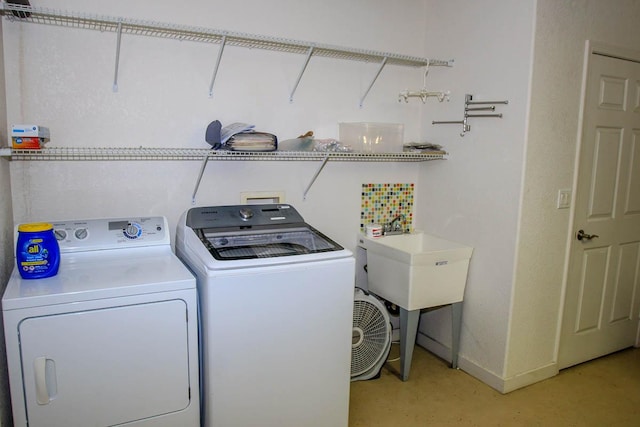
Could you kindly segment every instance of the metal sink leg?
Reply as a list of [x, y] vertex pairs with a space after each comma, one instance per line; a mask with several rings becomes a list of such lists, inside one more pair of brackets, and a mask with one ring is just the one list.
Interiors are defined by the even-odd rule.
[[452, 322], [452, 330], [451, 361], [451, 368], [456, 369], [458, 368], [458, 357], [460, 337], [461, 326], [462, 310], [462, 301], [454, 303], [451, 304]]
[[417, 333], [420, 316], [420, 310], [413, 310], [409, 311], [403, 308], [400, 308], [400, 374], [402, 381], [407, 381], [409, 376], [413, 352], [416, 340]]

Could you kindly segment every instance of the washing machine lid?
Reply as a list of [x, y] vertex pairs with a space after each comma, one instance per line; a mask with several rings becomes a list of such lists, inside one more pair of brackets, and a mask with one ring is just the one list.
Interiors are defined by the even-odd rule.
[[248, 260], [262, 258], [272, 258], [314, 254], [344, 250], [344, 248], [305, 222], [298, 212], [291, 205], [277, 204], [266, 205], [243, 205], [196, 208], [190, 209], [187, 214], [186, 225], [192, 229], [216, 261]]
[[260, 231], [236, 232], [225, 232], [205, 231], [201, 232], [201, 239], [209, 251], [216, 260], [237, 260], [301, 255], [342, 250], [341, 246], [311, 227], [302, 227], [275, 229]]
[[42, 306], [148, 294], [189, 289], [195, 289], [195, 278], [179, 259], [174, 255], [169, 245], [70, 253], [61, 253], [60, 267], [57, 275], [42, 279], [22, 279], [17, 269], [13, 271], [2, 299], [3, 310], [21, 309]]

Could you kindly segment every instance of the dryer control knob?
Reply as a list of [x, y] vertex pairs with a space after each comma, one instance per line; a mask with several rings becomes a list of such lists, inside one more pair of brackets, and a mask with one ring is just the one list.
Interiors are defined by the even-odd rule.
[[61, 229], [57, 229], [53, 231], [56, 238], [58, 241], [62, 241], [66, 239], [67, 235], [66, 231]]
[[243, 220], [247, 220], [253, 216], [253, 210], [249, 208], [241, 208], [239, 211], [240, 216]]
[[79, 228], [75, 230], [74, 234], [77, 239], [82, 240], [88, 237], [88, 232], [86, 228]]
[[139, 226], [135, 224], [132, 223], [128, 225], [124, 231], [125, 238], [126, 237], [130, 239], [135, 239], [139, 237], [141, 230]]

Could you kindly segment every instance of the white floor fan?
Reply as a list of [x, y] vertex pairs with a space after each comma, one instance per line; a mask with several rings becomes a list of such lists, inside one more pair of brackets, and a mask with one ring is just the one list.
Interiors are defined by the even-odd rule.
[[376, 297], [356, 287], [354, 299], [354, 312], [353, 319], [352, 342], [351, 381], [367, 380], [379, 376], [380, 371], [388, 356], [391, 345], [392, 328], [387, 310], [383, 303]]

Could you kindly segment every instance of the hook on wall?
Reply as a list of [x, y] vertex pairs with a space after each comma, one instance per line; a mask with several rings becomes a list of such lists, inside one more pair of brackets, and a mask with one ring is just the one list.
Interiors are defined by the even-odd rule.
[[407, 104], [409, 102], [409, 98], [416, 97], [420, 98], [423, 103], [426, 103], [427, 98], [432, 97], [436, 97], [440, 103], [446, 99], [448, 102], [450, 99], [450, 91], [438, 92], [431, 92], [424, 90], [418, 91], [411, 91], [407, 90], [400, 92], [398, 98], [398, 103], [404, 100]]
[[428, 91], [426, 88], [426, 81], [430, 66], [430, 61], [428, 60], [425, 68], [425, 72], [423, 78], [423, 88], [418, 91], [414, 91], [406, 90], [399, 93], [398, 98], [398, 102], [404, 101], [404, 102], [408, 103], [410, 98], [416, 97], [421, 99], [422, 103], [426, 103], [426, 100], [430, 97], [436, 97], [440, 103], [446, 99], [448, 102], [450, 99], [450, 91]]

